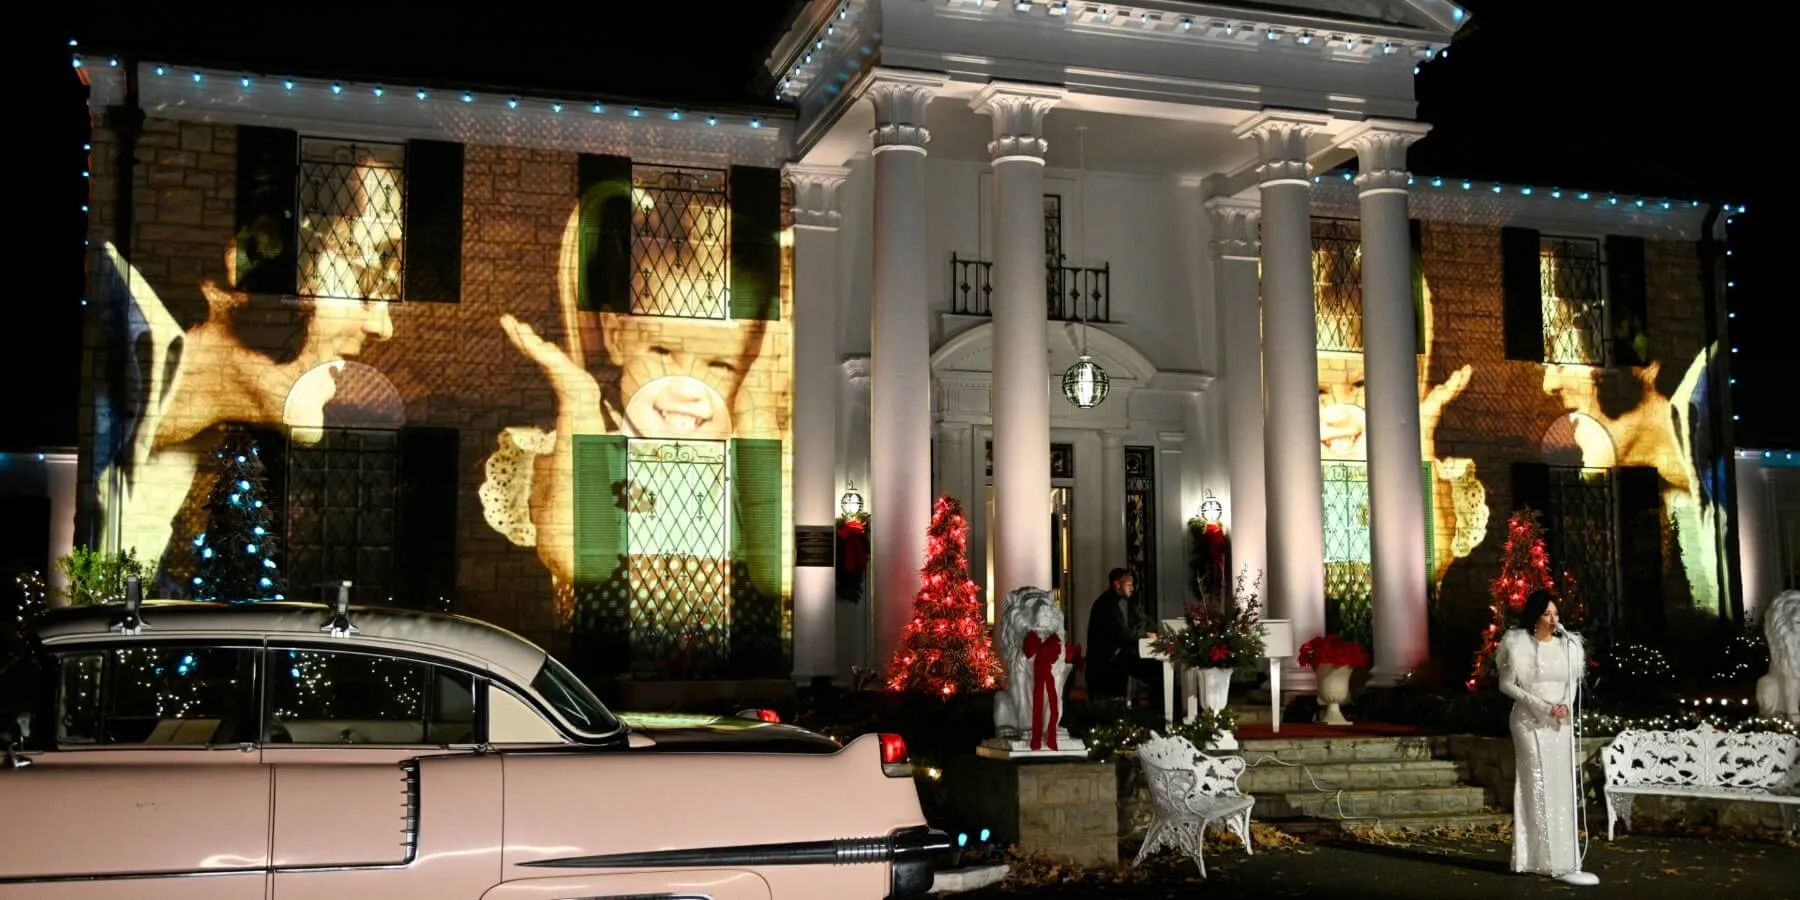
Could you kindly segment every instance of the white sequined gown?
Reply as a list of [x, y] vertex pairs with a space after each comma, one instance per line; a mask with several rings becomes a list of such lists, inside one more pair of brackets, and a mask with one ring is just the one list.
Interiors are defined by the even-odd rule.
[[[1584, 655], [1577, 637], [1541, 642], [1525, 631], [1509, 630], [1496, 653], [1500, 689], [1515, 701], [1509, 721], [1516, 754], [1513, 871], [1555, 876], [1577, 870], [1577, 799], [1572, 767], [1574, 753], [1573, 702]], [[1571, 716], [1558, 723], [1551, 718], [1550, 710], [1561, 703], [1571, 706]]]

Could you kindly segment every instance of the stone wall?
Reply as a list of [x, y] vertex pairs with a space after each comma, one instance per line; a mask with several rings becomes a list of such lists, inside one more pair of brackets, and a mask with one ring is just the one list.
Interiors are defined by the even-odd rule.
[[969, 756], [952, 759], [945, 772], [945, 789], [956, 815], [972, 828], [991, 827], [995, 844], [1017, 844], [1023, 853], [1040, 853], [1086, 865], [1106, 865], [1119, 859], [1120, 817], [1117, 770], [1113, 762], [1067, 761], [1012, 761]]

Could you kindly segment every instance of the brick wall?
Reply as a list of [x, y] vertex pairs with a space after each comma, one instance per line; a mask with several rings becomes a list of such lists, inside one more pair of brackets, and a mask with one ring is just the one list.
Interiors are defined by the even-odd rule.
[[[388, 332], [357, 318], [364, 339], [357, 360], [382, 376], [402, 401], [406, 426], [453, 428], [458, 432], [455, 610], [494, 622], [561, 651], [568, 643], [554, 624], [551, 578], [532, 548], [517, 547], [487, 524], [477, 494], [503, 428], [517, 426], [553, 427], [556, 400], [541, 370], [510, 343], [499, 325], [502, 314], [512, 314], [550, 341], [566, 344], [557, 284], [564, 230], [577, 196], [577, 154], [570, 152], [470, 144], [465, 146], [461, 302], [398, 302], [384, 307]], [[183, 330], [223, 318], [218, 293], [210, 305], [202, 283], [227, 284], [227, 254], [236, 230], [237, 127], [149, 119], [138, 144], [131, 263]], [[788, 437], [792, 281], [784, 269], [781, 320], [768, 326], [764, 362], [750, 369], [740, 405], [761, 436]], [[368, 316], [357, 304], [254, 296], [232, 321], [232, 329], [252, 350], [275, 352], [293, 345], [299, 327], [341, 316]], [[95, 486], [96, 392], [106, 379], [111, 351], [96, 303], [90, 305], [84, 362], [81, 487], [84, 543], [101, 539]], [[103, 271], [102, 245], [115, 239], [119, 142], [113, 132], [99, 127], [93, 141], [92, 273]], [[184, 375], [183, 390], [221, 401], [246, 392], [223, 370], [216, 377]], [[142, 473], [144, 489], [183, 492], [194, 477], [176, 466]], [[239, 420], [279, 428], [282, 412], [277, 403], [242, 411]], [[293, 382], [293, 374], [265, 374], [260, 393], [279, 398]], [[89, 294], [99, 291], [105, 280], [95, 276]]]

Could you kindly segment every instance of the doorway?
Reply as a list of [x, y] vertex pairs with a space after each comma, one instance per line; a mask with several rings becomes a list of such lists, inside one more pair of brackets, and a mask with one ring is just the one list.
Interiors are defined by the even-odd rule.
[[1053, 598], [1063, 612], [1065, 622], [1072, 624], [1076, 621], [1076, 600], [1073, 593], [1075, 583], [1073, 579], [1073, 488], [1069, 486], [1053, 486], [1051, 490], [1052, 521], [1050, 538], [1052, 551], [1050, 588]]

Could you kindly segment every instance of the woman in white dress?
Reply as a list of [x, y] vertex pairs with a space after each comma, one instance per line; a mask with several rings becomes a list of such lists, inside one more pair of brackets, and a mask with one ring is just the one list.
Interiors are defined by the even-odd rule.
[[1508, 630], [1496, 652], [1500, 690], [1515, 701], [1509, 720], [1517, 759], [1514, 798], [1514, 846], [1512, 867], [1515, 872], [1548, 875], [1576, 885], [1596, 883], [1592, 875], [1582, 872], [1578, 847], [1577, 816], [1580, 803], [1575, 782], [1575, 736], [1574, 705], [1584, 665], [1584, 650], [1577, 636], [1560, 628], [1557, 605], [1549, 591], [1536, 591], [1526, 600], [1521, 620], [1527, 627]]

